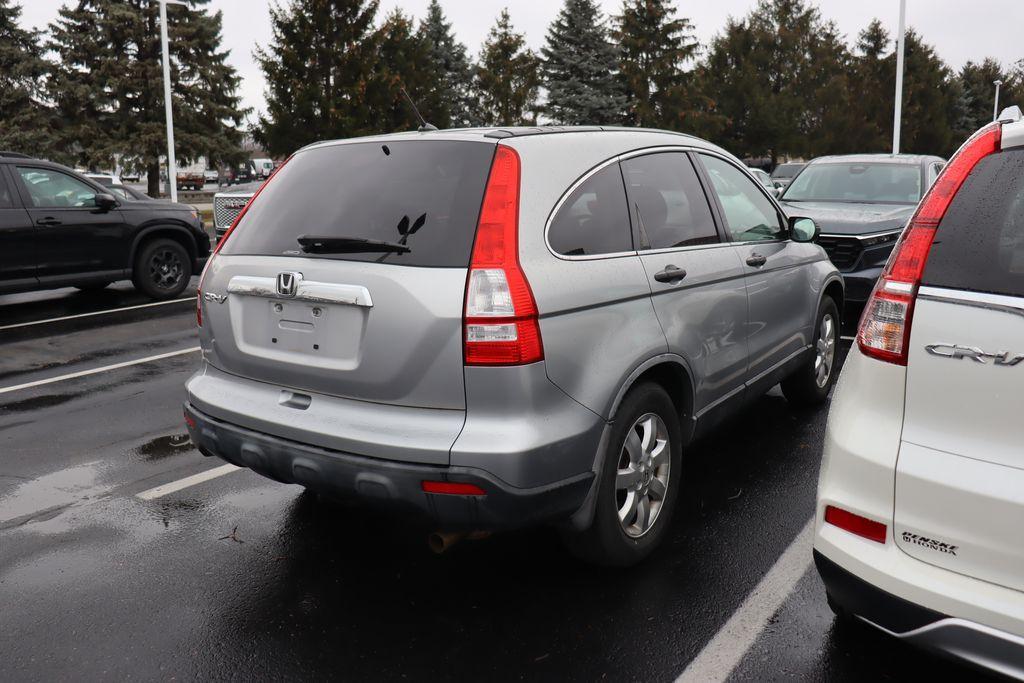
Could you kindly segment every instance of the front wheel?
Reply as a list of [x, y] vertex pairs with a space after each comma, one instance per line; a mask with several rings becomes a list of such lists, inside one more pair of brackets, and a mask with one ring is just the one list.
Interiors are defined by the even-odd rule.
[[650, 554], [663, 539], [671, 522], [678, 494], [681, 475], [681, 428], [675, 407], [663, 388], [654, 384], [644, 384], [630, 390], [617, 412], [599, 480], [593, 520], [589, 529], [568, 534], [565, 539], [571, 552], [584, 560], [604, 565], [624, 567], [638, 563]]
[[154, 299], [167, 299], [179, 295], [187, 286], [192, 273], [191, 259], [183, 246], [174, 240], [164, 238], [154, 240], [142, 246], [134, 263], [133, 282], [136, 288]]
[[782, 381], [781, 386], [783, 393], [789, 402], [803, 406], [816, 406], [824, 403], [835, 380], [836, 360], [840, 321], [837, 304], [829, 297], [824, 297], [820, 305], [816, 321], [813, 356], [790, 377]]

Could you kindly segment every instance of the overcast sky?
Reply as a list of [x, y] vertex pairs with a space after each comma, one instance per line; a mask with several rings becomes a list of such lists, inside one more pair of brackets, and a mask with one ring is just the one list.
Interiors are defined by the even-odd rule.
[[[908, 0], [907, 20], [951, 67], [958, 68], [968, 61], [991, 56], [1008, 65], [1024, 57], [1024, 42], [1021, 38], [1021, 29], [1024, 25], [1024, 2], [1015, 0]], [[458, 37], [475, 55], [501, 8], [508, 6], [515, 28], [526, 33], [528, 42], [535, 50], [543, 44], [547, 26], [563, 4], [560, 0], [440, 0]], [[243, 77], [242, 92], [244, 103], [256, 110], [262, 110], [263, 78], [252, 57], [253, 46], [267, 44], [271, 36], [268, 6], [273, 2], [284, 4], [288, 0], [212, 0], [208, 7], [224, 12], [224, 44], [231, 52], [230, 60]], [[898, 20], [899, 0], [818, 0], [817, 4], [826, 18], [833, 20], [851, 42], [873, 17], [879, 17], [894, 34]], [[756, 5], [756, 0], [676, 0], [679, 15], [691, 18], [699, 41], [705, 43], [722, 29], [728, 16], [743, 17]], [[23, 10], [22, 20], [25, 25], [43, 27], [56, 18], [58, 9], [66, 0], [20, 0]], [[381, 17], [396, 6], [418, 18], [423, 16], [430, 0], [381, 0]], [[599, 0], [606, 13], [616, 13], [621, 6], [622, 0]]]

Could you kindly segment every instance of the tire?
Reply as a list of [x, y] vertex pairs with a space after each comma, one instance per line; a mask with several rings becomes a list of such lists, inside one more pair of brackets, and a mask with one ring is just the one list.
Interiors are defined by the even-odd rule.
[[836, 353], [841, 323], [837, 305], [831, 298], [826, 296], [822, 300], [815, 321], [815, 334], [813, 344], [814, 353], [808, 362], [781, 383], [782, 392], [789, 402], [795, 405], [809, 407], [818, 406], [824, 403], [835, 381], [836, 373]]
[[83, 292], [94, 292], [102, 290], [109, 286], [113, 282], [108, 281], [104, 282], [97, 282], [78, 284], [73, 286]]
[[192, 262], [186, 249], [176, 241], [164, 238], [158, 238], [142, 245], [135, 260], [132, 279], [135, 287], [151, 298], [159, 300], [172, 298], [180, 294], [187, 286], [192, 273]]
[[[593, 520], [587, 530], [565, 533], [564, 540], [571, 553], [586, 561], [607, 566], [626, 567], [642, 561], [661, 543], [671, 522], [677, 500], [682, 469], [682, 432], [675, 407], [663, 388], [654, 384], [642, 384], [630, 390], [621, 404], [613, 425], [598, 484]], [[639, 490], [623, 486], [634, 479]], [[647, 512], [647, 525], [640, 516], [645, 508]], [[619, 509], [623, 509], [624, 519], [620, 522]], [[655, 446], [659, 441], [664, 442], [660, 450]], [[653, 437], [644, 439], [645, 432]]]

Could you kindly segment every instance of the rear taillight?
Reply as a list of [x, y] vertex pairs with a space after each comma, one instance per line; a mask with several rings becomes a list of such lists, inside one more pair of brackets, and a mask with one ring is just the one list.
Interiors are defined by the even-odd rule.
[[532, 363], [544, 359], [536, 304], [518, 257], [518, 225], [520, 162], [518, 154], [509, 147], [498, 145], [488, 179], [475, 239], [466, 289], [464, 316], [464, 356], [466, 365], [516, 365]]
[[207, 271], [228, 238], [259, 195], [279, 171], [287, 164], [291, 157], [288, 157], [280, 166], [273, 170], [266, 180], [257, 190], [235, 218], [232, 223], [217, 243], [201, 273], [197, 290], [197, 305], [196, 309], [197, 325], [202, 327], [202, 291], [203, 281]]
[[884, 544], [887, 536], [887, 528], [885, 524], [881, 523], [834, 506], [829, 505], [825, 509], [824, 520], [827, 523], [864, 538]]
[[864, 354], [893, 364], [906, 365], [913, 308], [921, 278], [937, 228], [956, 194], [969, 174], [982, 158], [999, 150], [1001, 135], [1001, 124], [993, 123], [974, 134], [956, 153], [924, 197], [895, 247], [866, 305], [857, 334], [858, 346]]

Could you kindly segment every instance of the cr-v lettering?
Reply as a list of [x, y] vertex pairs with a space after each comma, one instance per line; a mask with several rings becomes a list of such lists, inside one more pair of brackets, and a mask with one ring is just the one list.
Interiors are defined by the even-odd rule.
[[927, 352], [932, 355], [957, 359], [968, 358], [978, 363], [986, 364], [986, 358], [992, 358], [994, 365], [1007, 366], [1015, 366], [1024, 360], [1024, 355], [1019, 355], [1004, 351], [997, 353], [986, 352], [976, 347], [964, 346], [952, 344], [931, 344], [924, 347]]

